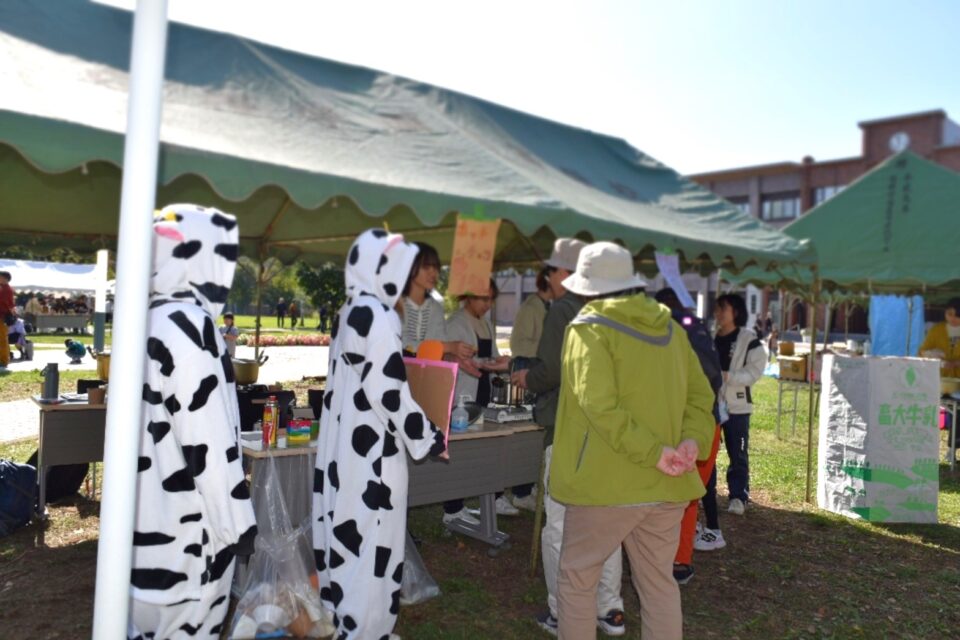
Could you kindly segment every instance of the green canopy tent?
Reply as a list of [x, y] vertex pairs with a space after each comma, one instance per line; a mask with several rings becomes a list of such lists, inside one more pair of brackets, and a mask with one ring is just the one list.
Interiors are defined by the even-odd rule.
[[[173, 24], [169, 30], [157, 203], [188, 201], [220, 207], [239, 216], [244, 254], [318, 263], [341, 259], [357, 232], [385, 221], [391, 229], [435, 244], [444, 258], [449, 256], [457, 211], [503, 218], [495, 259], [501, 264], [530, 262], [547, 253], [555, 236], [618, 239], [650, 270], [654, 248], [677, 250], [686, 268], [738, 270], [749, 264], [768, 266], [811, 260], [807, 247], [766, 226], [619, 139], [555, 123], [460, 94], [376, 71], [311, 57], [224, 34]], [[52, 4], [13, 0], [0, 5], [0, 232], [0, 245], [112, 246], [116, 238], [131, 15], [125, 11], [77, 0]]]
[[[956, 249], [960, 244], [960, 174], [917, 156], [908, 150], [889, 158], [833, 197], [784, 228], [785, 233], [797, 239], [808, 239], [816, 250], [817, 260], [812, 269], [793, 265], [778, 265], [768, 272], [751, 267], [727, 278], [733, 282], [775, 286], [795, 292], [814, 304], [868, 293], [919, 294], [935, 299], [948, 297], [960, 291], [960, 268], [957, 264]], [[808, 501], [810, 496], [810, 457], [808, 453]], [[808, 437], [812, 436], [812, 393]]]
[[[955, 253], [960, 241], [960, 174], [917, 156], [908, 150], [889, 158], [842, 191], [783, 229], [791, 237], [810, 240], [817, 252], [816, 269], [824, 291], [943, 295], [960, 290], [960, 274]], [[731, 280], [808, 290], [814, 285], [814, 278], [811, 270], [793, 265], [782, 265], [769, 272], [748, 268]]]

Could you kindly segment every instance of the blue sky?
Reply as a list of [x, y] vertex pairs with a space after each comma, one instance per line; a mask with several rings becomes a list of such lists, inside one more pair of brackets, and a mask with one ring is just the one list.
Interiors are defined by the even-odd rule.
[[[403, 2], [263, 0], [170, 0], [170, 19], [229, 32], [316, 55], [371, 67], [454, 89], [549, 118], [617, 136], [684, 173], [802, 158], [806, 154], [822, 159], [852, 156], [860, 153], [859, 121], [939, 108], [960, 122], [960, 2], [945, 0], [830, 0], [699, 0], [490, 1], [470, 3], [433, 0], [407, 0]], [[133, 0], [106, 0], [111, 4], [133, 7]]]

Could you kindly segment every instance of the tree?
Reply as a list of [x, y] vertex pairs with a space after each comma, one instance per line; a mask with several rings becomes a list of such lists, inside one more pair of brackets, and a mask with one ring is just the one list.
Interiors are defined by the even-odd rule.
[[305, 263], [301, 262], [297, 266], [297, 278], [299, 285], [314, 307], [318, 309], [326, 304], [331, 316], [345, 302], [344, 272], [331, 263], [327, 263], [317, 270]]

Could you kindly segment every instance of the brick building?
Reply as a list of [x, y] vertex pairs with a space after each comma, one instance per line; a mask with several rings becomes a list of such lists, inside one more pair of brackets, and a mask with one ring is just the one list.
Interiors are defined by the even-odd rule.
[[[960, 173], [960, 125], [948, 118], [944, 110], [929, 111], [861, 122], [862, 140], [860, 156], [818, 162], [808, 155], [800, 162], [786, 162], [735, 168], [696, 174], [689, 177], [751, 214], [772, 225], [781, 227], [842, 190], [849, 184], [894, 153], [908, 148], [916, 154]], [[776, 316], [779, 312], [776, 292], [765, 292], [760, 299], [763, 312], [769, 309]], [[866, 331], [864, 313], [858, 312], [850, 318], [851, 330]], [[803, 323], [803, 310], [795, 309], [787, 320], [787, 326]], [[841, 327], [844, 321], [842, 317], [834, 317], [833, 327]], [[747, 298], [761, 295], [752, 287]], [[818, 319], [818, 325], [822, 327], [823, 319]]]

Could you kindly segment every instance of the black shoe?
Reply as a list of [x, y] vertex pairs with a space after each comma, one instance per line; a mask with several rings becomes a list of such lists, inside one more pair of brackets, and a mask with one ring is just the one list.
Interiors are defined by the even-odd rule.
[[603, 617], [597, 617], [597, 625], [607, 636], [621, 636], [625, 634], [625, 620], [624, 611], [617, 609], [612, 609]]
[[674, 578], [679, 585], [685, 585], [691, 581], [695, 574], [693, 567], [691, 565], [674, 563], [673, 568], [673, 574]]
[[538, 615], [536, 619], [539, 626], [552, 635], [557, 636], [558, 634], [558, 621], [549, 611], [548, 612]]

